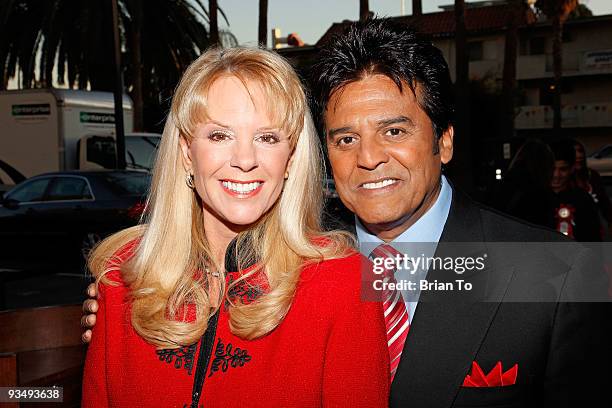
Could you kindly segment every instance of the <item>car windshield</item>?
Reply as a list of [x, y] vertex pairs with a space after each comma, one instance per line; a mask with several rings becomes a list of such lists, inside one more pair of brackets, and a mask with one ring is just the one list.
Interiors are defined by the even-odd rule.
[[148, 191], [150, 183], [150, 174], [143, 172], [130, 172], [128, 173], [113, 173], [109, 174], [104, 177], [110, 187], [116, 194], [120, 196], [141, 195], [145, 195]]
[[126, 148], [126, 160], [128, 167], [139, 169], [151, 170], [154, 162], [160, 140], [160, 136], [131, 136], [125, 138]]

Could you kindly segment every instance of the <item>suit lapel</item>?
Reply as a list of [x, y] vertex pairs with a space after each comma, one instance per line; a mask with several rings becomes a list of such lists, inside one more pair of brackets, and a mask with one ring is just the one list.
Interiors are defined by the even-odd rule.
[[[427, 281], [454, 281], [457, 277], [473, 283], [475, 290], [471, 292], [458, 292], [430, 291], [422, 292], [391, 390], [390, 406], [401, 406], [450, 407], [456, 396], [495, 315], [513, 272], [511, 267], [499, 268], [487, 267], [480, 272], [458, 276], [451, 272], [429, 271]], [[487, 253], [483, 235], [479, 210], [469, 199], [454, 189], [451, 209], [436, 252], [436, 257], [456, 256], [457, 246], [450, 243], [463, 242], [460, 251], [465, 255], [467, 250], [474, 255]]]

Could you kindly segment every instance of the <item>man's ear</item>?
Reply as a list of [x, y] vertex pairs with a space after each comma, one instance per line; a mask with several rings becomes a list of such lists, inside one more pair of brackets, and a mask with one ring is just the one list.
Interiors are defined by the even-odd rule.
[[181, 155], [183, 160], [183, 164], [186, 172], [188, 173], [192, 173], [192, 163], [190, 147], [188, 143], [184, 137], [183, 136], [179, 136], [179, 146], [181, 150]]
[[444, 132], [438, 141], [438, 146], [440, 155], [440, 159], [443, 164], [447, 164], [452, 159], [453, 155], [453, 146], [454, 130], [453, 126], [449, 126]]

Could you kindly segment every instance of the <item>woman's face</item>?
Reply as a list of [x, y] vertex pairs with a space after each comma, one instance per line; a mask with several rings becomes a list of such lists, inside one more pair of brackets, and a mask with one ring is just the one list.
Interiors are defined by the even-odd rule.
[[188, 145], [181, 137], [181, 146], [187, 168], [194, 174], [194, 186], [204, 205], [204, 222], [213, 217], [229, 226], [244, 226], [256, 222], [271, 208], [280, 196], [289, 166], [292, 152], [287, 135], [284, 131], [273, 126], [266, 109], [267, 105], [260, 87], [256, 84], [248, 83], [248, 91], [240, 80], [233, 76], [224, 76], [214, 82], [208, 91], [208, 120], [204, 123], [199, 124], [195, 130], [193, 141]]

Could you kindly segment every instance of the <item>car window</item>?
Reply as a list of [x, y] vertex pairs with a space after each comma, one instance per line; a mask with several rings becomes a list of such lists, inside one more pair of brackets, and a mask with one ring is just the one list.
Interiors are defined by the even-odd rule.
[[607, 158], [612, 157], [612, 146], [608, 146], [605, 148], [598, 154], [599, 158]]
[[12, 199], [21, 202], [41, 201], [43, 197], [48, 185], [50, 181], [50, 178], [40, 178], [42, 179], [37, 179], [26, 181], [22, 184], [16, 187], [6, 195], [6, 199]]
[[116, 158], [115, 141], [113, 137], [109, 136], [93, 136], [86, 139], [86, 152], [87, 161], [97, 164], [104, 168], [116, 168]]
[[141, 196], [147, 193], [150, 183], [150, 174], [143, 172], [131, 172], [127, 173], [112, 173], [105, 176], [105, 179], [110, 189], [116, 194], [120, 196], [125, 196], [136, 195]]
[[72, 200], [91, 199], [92, 195], [87, 182], [85, 179], [78, 177], [56, 177], [53, 182], [47, 194], [46, 200], [50, 201], [65, 200]]
[[128, 167], [151, 170], [153, 166], [154, 161], [160, 139], [159, 137], [143, 136], [130, 136], [125, 138], [126, 148], [126, 160]]

